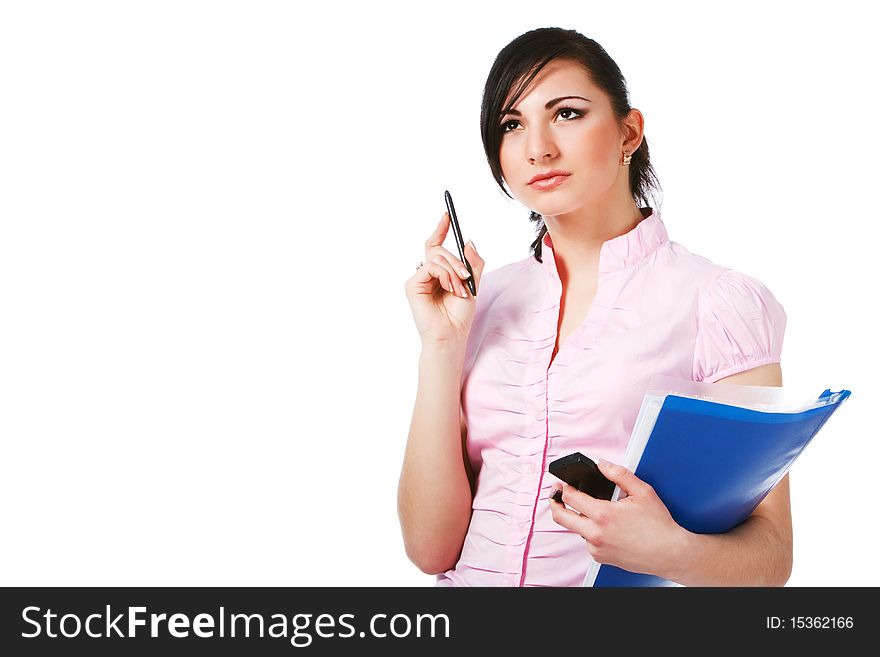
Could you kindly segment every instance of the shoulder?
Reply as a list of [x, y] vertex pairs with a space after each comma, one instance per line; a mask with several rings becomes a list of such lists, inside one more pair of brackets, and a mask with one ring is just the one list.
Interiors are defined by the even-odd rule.
[[710, 279], [705, 285], [700, 295], [700, 310], [702, 314], [715, 315], [725, 312], [733, 312], [746, 319], [769, 315], [775, 318], [779, 316], [784, 320], [785, 314], [782, 305], [767, 285], [757, 278], [740, 271], [729, 268], [724, 268]]
[[757, 278], [730, 268], [721, 271], [704, 286], [699, 297], [693, 380], [710, 382], [763, 365], [780, 362], [788, 316], [782, 305], [766, 285]]
[[686, 278], [694, 285], [703, 288], [719, 275], [730, 268], [717, 264], [706, 257], [692, 252], [678, 242], [668, 241], [658, 250], [657, 260], [676, 272], [682, 277]]
[[665, 260], [681, 279], [687, 279], [691, 285], [696, 286], [701, 308], [705, 308], [715, 303], [724, 301], [745, 303], [762, 299], [768, 302], [776, 300], [769, 288], [759, 279], [736, 269], [718, 264], [703, 256], [691, 252], [679, 243], [669, 241], [665, 246], [663, 256]]

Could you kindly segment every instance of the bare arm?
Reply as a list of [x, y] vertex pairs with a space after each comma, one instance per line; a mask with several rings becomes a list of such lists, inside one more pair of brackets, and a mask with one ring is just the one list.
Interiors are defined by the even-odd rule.
[[465, 451], [466, 428], [461, 413], [460, 397], [465, 345], [450, 344], [445, 346], [424, 346], [419, 361], [419, 384], [398, 489], [398, 511], [406, 552], [411, 561], [425, 573], [436, 574], [452, 568], [458, 559], [471, 518], [474, 483]]
[[[761, 502], [745, 522], [725, 534], [688, 534], [687, 544], [678, 563], [678, 571], [669, 578], [688, 586], [783, 586], [788, 580], [792, 567], [793, 539], [789, 489], [789, 477], [787, 473]], [[769, 364], [717, 381], [745, 385], [783, 386], [780, 364]]]

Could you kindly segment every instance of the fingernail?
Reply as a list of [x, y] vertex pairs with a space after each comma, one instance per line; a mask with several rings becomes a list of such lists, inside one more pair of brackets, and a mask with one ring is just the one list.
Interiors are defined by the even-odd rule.
[[474, 243], [473, 244], [472, 240], [469, 240], [468, 243], [475, 252], [477, 252], [477, 250]]
[[615, 464], [600, 458], [599, 461], [599, 466], [607, 472], [614, 475], [623, 475], [626, 469], [621, 465]]
[[468, 278], [470, 275], [470, 274], [466, 268], [460, 268], [460, 270], [459, 270], [461, 274], [464, 278]]

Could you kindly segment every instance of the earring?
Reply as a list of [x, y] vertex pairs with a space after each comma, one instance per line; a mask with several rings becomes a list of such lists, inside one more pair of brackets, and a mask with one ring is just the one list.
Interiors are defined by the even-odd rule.
[[624, 155], [622, 165], [627, 166], [630, 164], [632, 155], [628, 152], [624, 150]]

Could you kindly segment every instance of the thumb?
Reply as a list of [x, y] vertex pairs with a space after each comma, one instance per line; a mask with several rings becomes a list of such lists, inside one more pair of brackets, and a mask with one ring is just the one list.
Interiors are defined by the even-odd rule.
[[612, 463], [600, 458], [598, 463], [601, 473], [618, 486], [629, 495], [644, 492], [649, 485], [639, 478], [632, 472], [621, 465]]
[[475, 288], [479, 294], [480, 283], [485, 264], [484, 261], [477, 251], [472, 241], [470, 240], [465, 244], [464, 253], [471, 267], [473, 273]]

